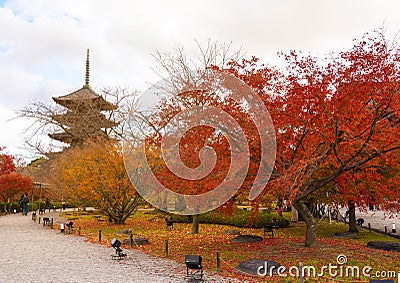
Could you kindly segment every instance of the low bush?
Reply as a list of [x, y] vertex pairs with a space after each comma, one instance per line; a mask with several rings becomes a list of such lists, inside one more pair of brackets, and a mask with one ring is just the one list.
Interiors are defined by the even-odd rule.
[[29, 203], [29, 211], [37, 211], [39, 206], [38, 205], [36, 202], [32, 202], [34, 203]]
[[15, 210], [17, 212], [21, 212], [22, 210], [19, 203], [17, 202], [12, 202], [11, 208], [11, 212], [13, 212]]
[[[7, 212], [9, 213], [13, 213], [15, 209], [16, 214], [18, 212], [22, 212], [19, 202], [14, 201], [11, 205], [11, 209], [8, 202], [7, 205]], [[29, 205], [29, 211], [35, 211], [39, 209], [39, 205], [40, 204], [36, 201], [34, 202], [30, 202]], [[1, 202], [0, 200], [0, 212], [4, 213], [4, 202]], [[40, 207], [44, 207], [44, 205], [41, 205]]]
[[40, 199], [38, 200], [36, 200], [35, 202], [37, 205], [39, 210], [39, 208], [45, 209], [46, 208], [45, 201]]
[[[272, 219], [274, 218], [278, 219], [278, 226], [282, 228], [289, 226], [290, 222], [288, 219], [279, 216], [271, 213], [260, 211], [257, 216], [252, 216], [250, 211], [240, 209], [236, 209], [232, 215], [225, 215], [216, 210], [202, 214], [201, 213], [199, 219], [200, 223], [214, 224], [231, 225], [236, 227], [240, 227], [261, 228], [272, 223]], [[171, 215], [174, 221], [184, 223], [191, 222], [190, 217], [186, 216], [178, 215]]]

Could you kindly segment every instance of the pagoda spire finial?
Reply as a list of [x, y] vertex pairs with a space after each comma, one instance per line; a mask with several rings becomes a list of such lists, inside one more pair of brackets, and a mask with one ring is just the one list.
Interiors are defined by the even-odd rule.
[[89, 49], [87, 49], [86, 67], [85, 82], [85, 87], [89, 87], [89, 67], [90, 63], [89, 58]]

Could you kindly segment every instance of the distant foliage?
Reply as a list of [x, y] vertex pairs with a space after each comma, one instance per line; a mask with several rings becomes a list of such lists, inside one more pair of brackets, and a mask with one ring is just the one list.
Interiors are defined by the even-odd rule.
[[[0, 198], [3, 202], [3, 211], [13, 211], [14, 207], [12, 201], [21, 193], [31, 192], [33, 186], [33, 182], [31, 178], [18, 173], [16, 173], [16, 169], [13, 157], [3, 152], [4, 148], [0, 148]], [[8, 207], [6, 206], [8, 202]]]

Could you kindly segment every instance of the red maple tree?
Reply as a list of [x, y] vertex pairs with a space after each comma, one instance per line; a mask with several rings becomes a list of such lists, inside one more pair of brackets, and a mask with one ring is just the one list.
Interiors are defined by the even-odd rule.
[[7, 202], [10, 202], [10, 205], [16, 195], [21, 192], [27, 192], [31, 190], [33, 186], [33, 182], [30, 178], [16, 172], [16, 168], [12, 156], [2, 152], [4, 149], [4, 147], [0, 149], [0, 197], [4, 203], [4, 211], [7, 211]]
[[[352, 202], [358, 205], [365, 205], [373, 197], [375, 202], [394, 210], [400, 207], [392, 204], [399, 202], [398, 178], [389, 178], [390, 174], [399, 168], [397, 160], [400, 148], [398, 129], [400, 124], [399, 103], [400, 50], [395, 42], [389, 42], [381, 30], [365, 35], [355, 43], [351, 49], [324, 57], [316, 57], [293, 51], [284, 56], [287, 66], [283, 69], [260, 65], [256, 57], [238, 62], [232, 62], [229, 67], [222, 70], [244, 81], [257, 93], [267, 108], [275, 126], [277, 151], [275, 163], [270, 181], [264, 190], [264, 194], [274, 193], [276, 197], [289, 200], [305, 221], [307, 227], [305, 245], [310, 246], [316, 242], [316, 234], [317, 224], [307, 204], [311, 196], [321, 194], [334, 184], [336, 188], [335, 194], [330, 194], [330, 202]], [[196, 105], [212, 105], [221, 109], [235, 118], [246, 134], [249, 147], [250, 166], [242, 189], [251, 188], [256, 172], [264, 162], [259, 154], [264, 145], [260, 143], [259, 133], [252, 122], [258, 118], [246, 112], [246, 106], [230, 99], [229, 94], [221, 97], [196, 91], [170, 103], [160, 106], [155, 124], [160, 128], [174, 115], [185, 107]], [[208, 135], [214, 135], [218, 132], [199, 129], [181, 140], [182, 145], [189, 144], [194, 148], [188, 155], [182, 154], [186, 166], [194, 168], [198, 165], [198, 152], [195, 148], [200, 148], [208, 142], [214, 147], [221, 147], [221, 153], [224, 145]], [[193, 182], [192, 187], [188, 184], [184, 186], [185, 190], [199, 193], [213, 187], [211, 180], [207, 180], [203, 186], [197, 186], [202, 182]], [[160, 179], [171, 180], [168, 172], [162, 169], [158, 171]], [[369, 181], [374, 188], [366, 189], [359, 179]], [[262, 195], [255, 199], [251, 194], [249, 198], [256, 203], [261, 200]], [[183, 184], [183, 180], [177, 180], [175, 184]]]
[[[160, 129], [152, 135], [148, 137], [147, 142], [150, 145], [152, 153], [158, 152], [158, 154], [148, 155], [148, 159], [151, 159], [152, 170], [159, 182], [169, 189], [177, 193], [188, 195], [200, 195], [211, 191], [224, 181], [231, 166], [232, 148], [228, 141], [224, 132], [207, 125], [202, 125], [197, 116], [189, 117], [185, 122], [179, 121], [182, 123], [193, 123], [197, 125], [192, 127], [182, 135], [178, 145], [179, 157], [183, 164], [188, 168], [195, 169], [202, 165], [203, 160], [201, 160], [202, 150], [207, 149], [212, 149], [216, 155], [215, 165], [209, 173], [201, 179], [197, 178], [193, 179], [177, 176], [176, 171], [172, 172], [163, 159], [161, 155], [162, 150], [161, 146], [162, 134], [171, 121], [178, 113], [182, 113], [198, 106], [206, 106], [215, 107], [223, 110], [236, 118], [247, 136], [252, 126], [251, 120], [245, 115], [245, 111], [240, 111], [241, 106], [228, 98], [223, 99], [215, 93], [195, 90], [182, 92], [168, 100], [162, 101], [158, 108], [159, 110], [154, 113], [151, 120], [153, 128]], [[186, 204], [183, 197], [177, 201], [175, 209], [179, 211], [185, 210]], [[193, 222], [192, 233], [198, 233], [198, 216], [196, 213], [193, 217]], [[243, 186], [249, 185], [254, 177], [248, 174]], [[254, 162], [250, 167], [249, 171], [255, 171]], [[167, 198], [165, 198], [164, 205], [164, 209], [167, 210]], [[250, 145], [257, 142], [257, 138], [254, 142], [250, 142]], [[230, 207], [234, 204], [230, 201], [229, 205]]]
[[[238, 76], [258, 91], [269, 110], [275, 125], [277, 140], [277, 153], [274, 171], [266, 191], [272, 190], [290, 200], [306, 222], [307, 228], [305, 246], [312, 246], [316, 241], [315, 231], [318, 225], [306, 204], [309, 196], [318, 192], [322, 192], [327, 185], [334, 182], [343, 188], [338, 191], [344, 201], [359, 200], [372, 197], [370, 193], [360, 189], [361, 183], [350, 181], [357, 179], [371, 180], [374, 184], [375, 202], [385, 204], [399, 202], [398, 178], [378, 178], [379, 174], [398, 168], [397, 160], [400, 144], [398, 133], [400, 124], [399, 103], [400, 50], [396, 44], [387, 40], [382, 30], [364, 36], [349, 50], [334, 54], [326, 58], [319, 58], [308, 55], [302, 55], [294, 51], [285, 56], [287, 66], [273, 82], [263, 79], [263, 75], [271, 72], [271, 68], [255, 66], [255, 59], [241, 64], [233, 64], [230, 72]], [[265, 90], [274, 89], [272, 96]], [[390, 208], [399, 210], [399, 205]]]

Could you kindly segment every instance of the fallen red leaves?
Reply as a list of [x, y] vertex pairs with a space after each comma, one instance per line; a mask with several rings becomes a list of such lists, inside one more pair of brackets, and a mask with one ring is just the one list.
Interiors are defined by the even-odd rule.
[[[216, 251], [220, 256], [220, 265], [219, 274], [258, 283], [260, 278], [247, 276], [238, 273], [235, 268], [242, 261], [253, 259], [265, 259], [274, 260], [287, 267], [298, 266], [299, 262], [317, 267], [336, 263], [336, 259], [339, 254], [345, 254], [352, 265], [358, 264], [360, 266], [370, 265], [376, 270], [386, 270], [395, 268], [399, 269], [400, 253], [375, 251], [371, 256], [371, 250], [366, 248], [364, 240], [350, 240], [327, 237], [319, 237], [317, 246], [305, 249], [303, 236], [304, 230], [303, 223], [291, 224], [290, 228], [276, 230], [276, 238], [267, 238], [260, 242], [254, 243], [231, 243], [230, 239], [235, 236], [224, 234], [224, 230], [233, 229], [240, 230], [241, 234], [249, 234], [262, 236], [262, 229], [240, 228], [210, 224], [201, 224], [200, 233], [195, 235], [191, 234], [191, 224], [175, 223], [173, 230], [166, 230], [164, 218], [139, 212], [134, 216], [128, 219], [125, 225], [117, 225], [106, 222], [99, 222], [89, 217], [74, 220], [76, 227], [81, 226], [81, 235], [87, 237], [90, 242], [99, 243], [99, 230], [101, 230], [102, 238], [101, 244], [109, 246], [112, 238], [116, 237], [122, 240], [130, 235], [118, 235], [117, 231], [124, 229], [132, 229], [133, 236], [149, 238], [149, 245], [132, 247], [157, 257], [166, 257], [165, 250], [165, 241], [168, 240], [168, 257], [183, 264], [185, 254], [202, 254], [204, 269], [216, 271]], [[282, 282], [280, 277], [268, 278], [268, 282]], [[287, 282], [298, 282], [294, 278], [286, 277]], [[345, 226], [335, 225], [334, 229], [345, 228]], [[327, 282], [341, 282], [338, 277], [336, 281], [324, 281]], [[131, 249], [126, 244], [123, 249]]]

